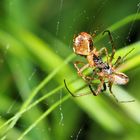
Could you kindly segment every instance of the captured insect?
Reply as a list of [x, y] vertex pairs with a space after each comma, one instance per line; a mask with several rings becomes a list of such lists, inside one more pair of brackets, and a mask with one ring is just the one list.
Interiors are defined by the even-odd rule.
[[[125, 101], [119, 101], [113, 93], [112, 90], [112, 85], [114, 84], [123, 85], [127, 84], [129, 80], [128, 76], [123, 73], [119, 72], [116, 70], [119, 65], [122, 64], [127, 55], [132, 52], [134, 48], [124, 55], [122, 58], [120, 55], [114, 63], [112, 62], [114, 58], [115, 52], [115, 47], [113, 39], [111, 34], [109, 30], [105, 30], [103, 33], [103, 35], [106, 33], [108, 33], [109, 38], [112, 48], [112, 52], [110, 56], [108, 53], [108, 51], [106, 47], [101, 48], [99, 51], [98, 51], [94, 45], [94, 43], [91, 35], [85, 32], [81, 32], [78, 36], [74, 38], [73, 43], [73, 49], [75, 54], [82, 56], [86, 58], [88, 63], [86, 65], [84, 62], [78, 61], [75, 62], [74, 65], [77, 70], [78, 75], [87, 83], [91, 92], [94, 96], [96, 96], [100, 93], [106, 90], [106, 83], [108, 87], [110, 92], [113, 96], [117, 102], [132, 102], [135, 100]], [[64, 82], [65, 86], [68, 91], [73, 97], [77, 97], [87, 95], [89, 94], [75, 94], [70, 91], [66, 83], [66, 80], [64, 80]], [[93, 71], [92, 75], [88, 76], [84, 75], [83, 72], [85, 69], [90, 68], [88, 67], [93, 68]], [[96, 90], [93, 90], [92, 85], [94, 85], [93, 82], [95, 80], [99, 80], [100, 82]], [[102, 59], [102, 54], [105, 54], [106, 56], [106, 60], [105, 63]], [[83, 65], [80, 69], [78, 66], [79, 64], [83, 64]]]

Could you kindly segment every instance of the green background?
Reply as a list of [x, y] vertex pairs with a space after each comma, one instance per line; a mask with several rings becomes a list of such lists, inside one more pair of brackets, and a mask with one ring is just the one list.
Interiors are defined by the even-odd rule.
[[[126, 140], [140, 140], [140, 51], [140, 1], [136, 0], [123, 0], [119, 1], [111, 0], [62, 0], [1, 0], [0, 3], [0, 138], [3, 140], [52, 140]], [[63, 80], [66, 79], [68, 86], [73, 92], [78, 91], [79, 93], [84, 92], [90, 92], [83, 81], [78, 75], [73, 66], [73, 62], [77, 60], [85, 60], [79, 56], [76, 56], [73, 52], [73, 37], [82, 31], [93, 34], [96, 30], [96, 35], [93, 39], [95, 46], [99, 49], [106, 46], [111, 54], [111, 48], [107, 34], [103, 36], [102, 32], [107, 29], [111, 31], [116, 47], [115, 60], [119, 55], [123, 56], [134, 47], [135, 49], [129, 55], [124, 63], [119, 67], [118, 71], [124, 72], [130, 79], [129, 84], [122, 86], [113, 85], [113, 92], [120, 101], [125, 101], [135, 99], [135, 102], [129, 103], [117, 103], [108, 91], [105, 92], [96, 97], [91, 95], [77, 98], [72, 98], [64, 86]]]

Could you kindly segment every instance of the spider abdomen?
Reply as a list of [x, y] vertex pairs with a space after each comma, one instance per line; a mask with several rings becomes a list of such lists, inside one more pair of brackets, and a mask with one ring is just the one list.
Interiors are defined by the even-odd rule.
[[116, 73], [114, 76], [114, 82], [115, 84], [124, 85], [129, 82], [129, 80], [128, 76], [123, 73]]

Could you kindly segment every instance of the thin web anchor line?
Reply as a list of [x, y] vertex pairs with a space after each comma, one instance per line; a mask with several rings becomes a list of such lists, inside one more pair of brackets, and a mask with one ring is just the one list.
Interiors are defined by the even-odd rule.
[[129, 29], [128, 36], [126, 38], [130, 43], [131, 39], [130, 41], [130, 35], [132, 31], [135, 21], [140, 10], [140, 1], [137, 5], [138, 9], [137, 7], [136, 15], [135, 15], [133, 20], [131, 24]]

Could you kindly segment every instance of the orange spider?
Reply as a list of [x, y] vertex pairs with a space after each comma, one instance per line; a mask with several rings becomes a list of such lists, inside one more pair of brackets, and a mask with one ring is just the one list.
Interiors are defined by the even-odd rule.
[[[113, 83], [115, 84], [122, 85], [127, 84], [129, 80], [128, 76], [123, 73], [119, 72], [116, 71], [116, 69], [124, 60], [124, 59], [134, 48], [122, 57], [120, 56], [119, 56], [113, 65], [112, 60], [114, 59], [115, 51], [115, 47], [111, 34], [109, 30], [105, 30], [103, 33], [103, 34], [107, 32], [109, 36], [110, 41], [112, 46], [112, 53], [110, 57], [108, 54], [108, 52], [106, 48], [105, 47], [101, 48], [98, 52], [97, 50], [93, 43], [92, 36], [89, 34], [85, 32], [81, 32], [78, 36], [74, 38], [74, 42], [73, 49], [76, 54], [83, 56], [87, 59], [88, 63], [86, 64], [80, 61], [76, 61], [74, 64], [75, 68], [77, 69], [78, 75], [84, 79], [87, 83], [92, 93], [96, 96], [103, 91], [107, 90], [106, 89], [106, 83], [108, 83], [109, 90], [116, 100], [118, 103], [118, 100], [112, 91], [112, 87]], [[89, 68], [89, 67], [93, 68], [93, 75], [91, 76], [87, 76], [82, 73], [85, 69]], [[98, 85], [97, 90], [94, 91], [92, 88], [93, 83], [91, 82], [95, 79], [99, 79], [100, 80], [100, 84]], [[73, 97], [77, 97], [85, 95], [88, 95], [86, 94], [79, 94], [77, 95], [72, 93], [67, 86], [66, 82], [64, 79], [65, 86], [66, 88]], [[101, 56], [104, 52], [105, 54], [107, 59], [104, 63], [101, 57]], [[85, 65], [80, 68], [78, 66], [78, 64], [83, 64]], [[135, 100], [130, 100], [132, 101], [121, 101], [124, 102], [131, 102]]]

